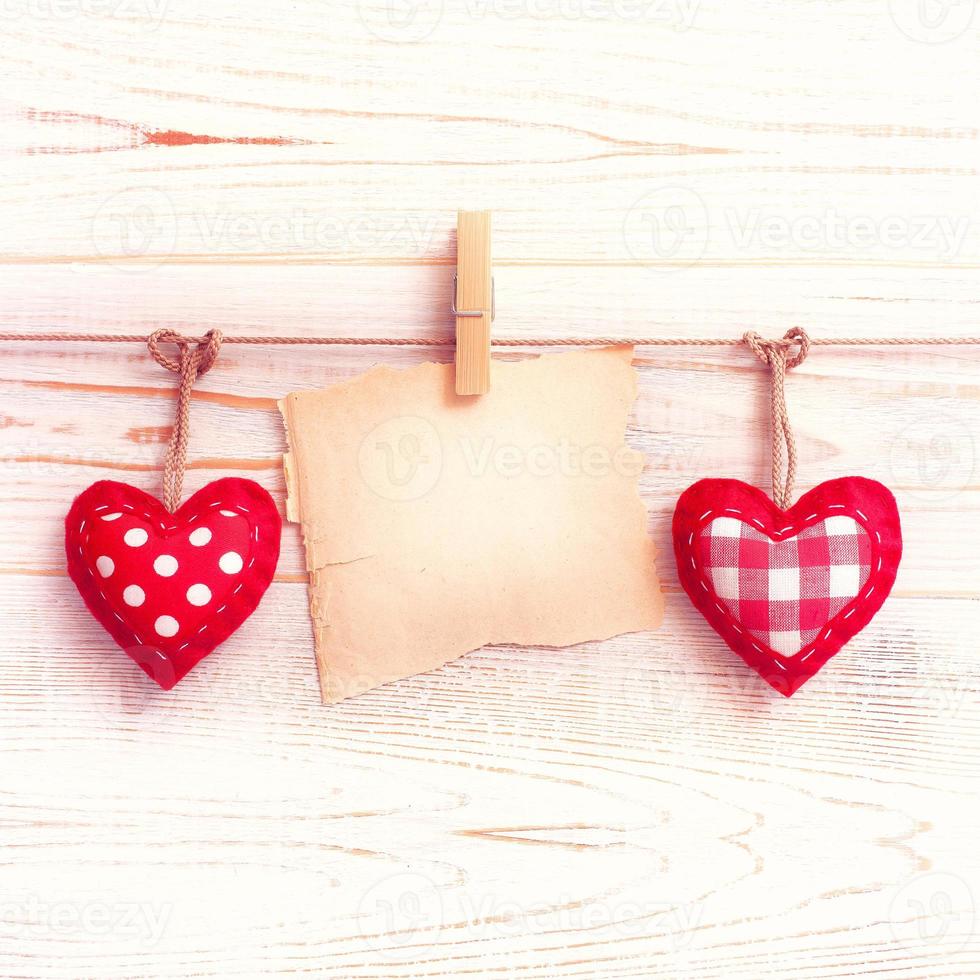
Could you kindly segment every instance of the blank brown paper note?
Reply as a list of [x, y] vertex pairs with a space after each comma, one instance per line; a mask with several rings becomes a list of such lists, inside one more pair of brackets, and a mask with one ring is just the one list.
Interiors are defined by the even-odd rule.
[[327, 390], [292, 392], [281, 403], [290, 450], [285, 457], [288, 519], [301, 523], [305, 543], [316, 653], [324, 701], [334, 703], [385, 683], [439, 667], [469, 651], [494, 643], [559, 647], [659, 626], [663, 603], [638, 483], [643, 457], [625, 445], [625, 428], [637, 390], [630, 346], [545, 355], [517, 362], [494, 361], [491, 392], [477, 397], [454, 394], [454, 365], [427, 363], [404, 370], [381, 367]]

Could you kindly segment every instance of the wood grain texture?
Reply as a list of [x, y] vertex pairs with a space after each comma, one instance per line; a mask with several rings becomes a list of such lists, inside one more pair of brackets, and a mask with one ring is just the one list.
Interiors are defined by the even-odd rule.
[[[768, 408], [763, 369], [747, 351], [638, 350], [641, 393], [627, 438], [648, 457], [642, 484], [669, 602], [661, 631], [565, 650], [494, 648], [330, 709], [319, 704], [298, 530], [287, 527], [277, 579], [257, 616], [170, 695], [154, 690], [110, 644], [64, 577], [61, 522], [73, 493], [106, 476], [156, 491], [173, 408], [172, 379], [135, 346], [0, 345], [1, 820], [0, 975], [13, 978], [248, 977], [794, 978], [978, 976], [980, 673], [978, 657], [980, 353], [970, 349], [818, 350], [789, 378], [788, 399], [800, 446], [800, 488], [852, 472], [882, 479], [897, 492], [907, 549], [895, 593], [873, 624], [790, 702], [741, 667], [679, 593], [668, 550], [670, 512], [681, 489], [704, 474], [765, 482]], [[147, 332], [153, 329], [450, 336], [456, 209], [491, 208], [499, 335], [778, 335], [797, 322], [814, 334], [977, 334], [980, 213], [977, 197], [978, 16], [972, 0], [926, 8], [911, 2], [765, 3], [684, 0], [595, 3], [300, 1], [275, 8], [249, 0], [7, 0], [1, 7], [0, 329]], [[283, 498], [277, 396], [351, 377], [378, 361], [409, 365], [453, 350], [227, 348], [194, 395], [188, 493], [219, 475], [247, 474]]]

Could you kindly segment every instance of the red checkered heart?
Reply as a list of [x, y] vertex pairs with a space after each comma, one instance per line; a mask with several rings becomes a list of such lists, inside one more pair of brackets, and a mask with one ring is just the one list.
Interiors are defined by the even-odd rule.
[[241, 625], [257, 606], [272, 579], [279, 555], [281, 519], [269, 494], [253, 481], [227, 477], [207, 485], [171, 515], [156, 499], [128, 485], [112, 481], [96, 482], [76, 498], [65, 521], [68, 572], [91, 612], [124, 651], [161, 687], [168, 690]]
[[719, 479], [702, 480], [686, 490], [678, 502], [673, 521], [673, 537], [680, 581], [694, 605], [737, 654], [779, 692], [789, 697], [867, 624], [883, 603], [894, 582], [902, 550], [900, 522], [894, 497], [881, 483], [852, 476], [821, 484], [783, 512], [760, 490], [739, 481]]

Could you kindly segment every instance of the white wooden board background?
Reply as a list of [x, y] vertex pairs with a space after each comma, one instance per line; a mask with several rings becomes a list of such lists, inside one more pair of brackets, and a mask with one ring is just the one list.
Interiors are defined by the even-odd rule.
[[[662, 631], [566, 650], [488, 648], [441, 670], [327, 709], [318, 702], [298, 532], [288, 527], [278, 577], [258, 615], [171, 695], [155, 690], [87, 615], [64, 574], [60, 523], [72, 496], [97, 478], [126, 479], [155, 492], [172, 410], [172, 381], [137, 346], [37, 347], [2, 344], [0, 972], [4, 977], [465, 977], [586, 978], [935, 977], [980, 975], [975, 901], [980, 893], [978, 723], [980, 350], [818, 350], [789, 381], [804, 486], [852, 472], [882, 479], [896, 491], [905, 518], [906, 554], [895, 593], [871, 627], [790, 702], [776, 696], [726, 650], [678, 592], [666, 534], [675, 497], [700, 475], [766, 481], [766, 395], [762, 367], [743, 351], [639, 350], [641, 393], [628, 439], [649, 456], [643, 484], [669, 604]], [[799, 322], [814, 334], [979, 334], [978, 15], [973, 0], [845, 0], [832, 4], [735, 0], [374, 0], [272, 4], [236, 0], [2, 0], [0, 66], [0, 329], [147, 332], [160, 326], [245, 333], [446, 334], [456, 208], [494, 209], [499, 334], [774, 335]], [[220, 475], [248, 474], [283, 498], [278, 395], [350, 377], [377, 362], [416, 364], [431, 351], [229, 348], [195, 395], [189, 491]]]

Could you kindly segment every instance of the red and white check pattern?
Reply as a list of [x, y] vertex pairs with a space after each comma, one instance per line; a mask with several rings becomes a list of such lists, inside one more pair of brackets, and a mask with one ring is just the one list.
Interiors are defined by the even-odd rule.
[[870, 576], [871, 542], [867, 531], [850, 516], [836, 515], [808, 527], [792, 538], [775, 541], [738, 518], [716, 517], [701, 530], [700, 540], [704, 571], [718, 597], [741, 627], [775, 652], [792, 657], [814, 641], [823, 627], [858, 595]]

